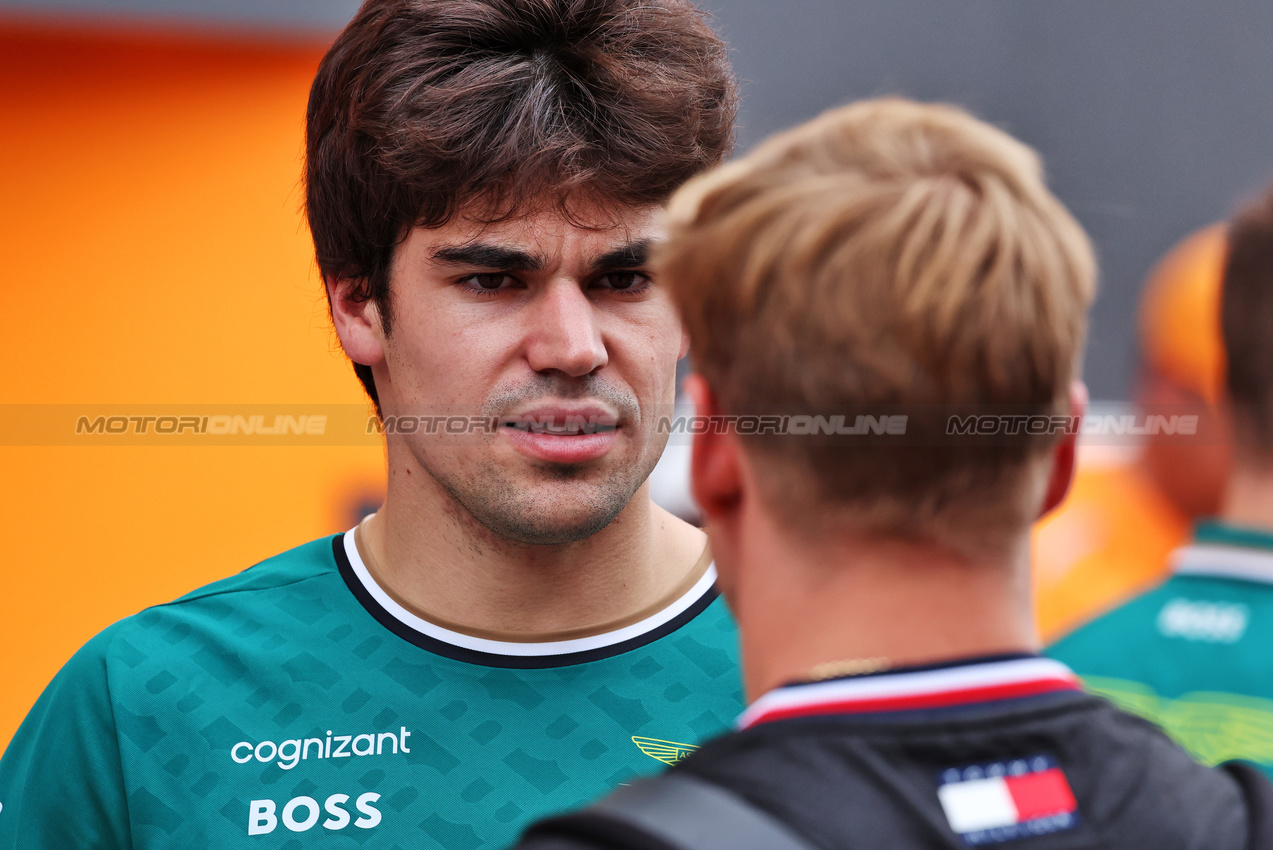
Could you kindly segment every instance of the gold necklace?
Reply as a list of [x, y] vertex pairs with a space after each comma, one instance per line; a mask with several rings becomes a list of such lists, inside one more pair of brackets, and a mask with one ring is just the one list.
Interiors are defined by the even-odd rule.
[[805, 677], [805, 681], [815, 682], [835, 678], [850, 676], [858, 676], [886, 671], [892, 667], [891, 661], [883, 656], [873, 658], [861, 658], [841, 660], [821, 663], [812, 668]]

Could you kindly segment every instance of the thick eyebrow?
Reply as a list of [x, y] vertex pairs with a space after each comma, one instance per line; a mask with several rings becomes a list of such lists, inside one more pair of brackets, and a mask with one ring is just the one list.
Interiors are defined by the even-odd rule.
[[542, 260], [524, 251], [484, 243], [471, 243], [457, 246], [445, 246], [435, 249], [431, 255], [433, 260], [446, 264], [459, 265], [503, 271], [540, 271], [544, 265]]
[[633, 268], [646, 265], [652, 244], [652, 239], [641, 239], [621, 245], [597, 257], [592, 264], [595, 270], [601, 271]]

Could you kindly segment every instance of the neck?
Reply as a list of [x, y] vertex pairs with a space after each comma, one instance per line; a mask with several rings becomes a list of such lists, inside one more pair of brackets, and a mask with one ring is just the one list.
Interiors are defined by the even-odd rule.
[[1218, 517], [1225, 523], [1254, 529], [1273, 530], [1273, 466], [1267, 462], [1261, 463], [1243, 462], [1239, 460], [1230, 476]]
[[1031, 609], [1025, 534], [1008, 556], [977, 560], [938, 546], [895, 539], [849, 535], [815, 541], [784, 539], [768, 521], [753, 522], [737, 550], [741, 563], [731, 572], [730, 599], [742, 633], [745, 678], [749, 702], [781, 684], [848, 670], [920, 664], [1005, 652], [1038, 651]]
[[483, 527], [418, 465], [410, 475], [390, 475], [385, 505], [360, 527], [360, 543], [373, 576], [398, 601], [424, 618], [458, 631], [507, 640], [542, 640], [602, 633], [649, 616], [688, 590], [706, 565], [699, 562], [705, 546], [705, 535], [651, 503], [644, 485], [615, 520], [598, 533], [574, 543], [539, 546], [507, 541]]

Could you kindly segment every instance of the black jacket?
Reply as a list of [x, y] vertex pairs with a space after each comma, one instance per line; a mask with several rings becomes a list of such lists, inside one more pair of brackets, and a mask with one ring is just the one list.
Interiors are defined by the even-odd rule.
[[[1256, 770], [1235, 764], [1213, 769], [1197, 764], [1153, 725], [1116, 709], [1103, 700], [1071, 689], [1016, 698], [915, 710], [815, 714], [766, 722], [716, 740], [674, 767], [670, 773], [695, 777], [726, 789], [785, 824], [813, 847], [827, 850], [985, 847], [1028, 850], [1071, 848], [1258, 850], [1273, 849], [1273, 788]], [[525, 834], [519, 850], [583, 850], [589, 848], [668, 850], [675, 845], [594, 808], [534, 824]], [[1033, 778], [1035, 800], [1018, 805], [1025, 823], [968, 830], [969, 818], [976, 822], [989, 794], [991, 808], [1012, 773]], [[1072, 791], [1072, 806], [1050, 802]], [[1057, 814], [1035, 818], [1028, 809], [1037, 815], [1051, 804]], [[998, 777], [975, 787], [965, 781]], [[959, 788], [938, 791], [952, 782]]]

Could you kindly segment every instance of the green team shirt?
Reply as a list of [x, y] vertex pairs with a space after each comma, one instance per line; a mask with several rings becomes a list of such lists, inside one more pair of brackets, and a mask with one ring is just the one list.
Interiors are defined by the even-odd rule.
[[146, 610], [104, 630], [73, 657], [43, 693], [0, 760], [0, 849], [211, 847], [224, 848], [500, 848], [512, 843], [524, 825], [546, 814], [586, 803], [632, 778], [660, 770], [727, 726], [743, 708], [734, 622], [716, 595], [712, 568], [690, 591], [659, 613], [632, 626], [591, 638], [534, 644], [484, 640], [448, 631], [411, 615], [374, 584], [350, 534], [313, 541], [167, 604]]
[[1159, 587], [1140, 596], [1060, 640], [1047, 653], [1078, 672], [1090, 690], [1108, 698], [1125, 709], [1153, 720], [1199, 759], [1212, 764], [1231, 759], [1251, 760], [1273, 778], [1273, 535], [1206, 522], [1197, 528], [1193, 542], [1173, 552], [1173, 576]]

